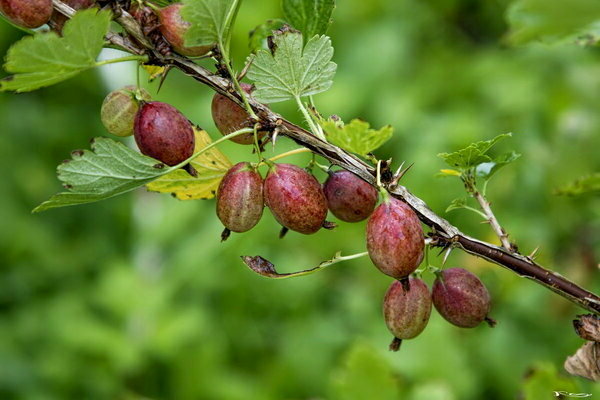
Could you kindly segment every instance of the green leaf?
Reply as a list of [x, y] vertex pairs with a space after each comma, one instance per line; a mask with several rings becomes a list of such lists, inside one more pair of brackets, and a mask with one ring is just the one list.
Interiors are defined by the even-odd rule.
[[508, 10], [508, 21], [510, 25], [509, 42], [513, 44], [523, 44], [535, 40], [555, 41], [568, 35], [581, 34], [586, 27], [600, 18], [600, 2], [596, 0], [571, 0], [565, 1], [543, 0], [517, 0]]
[[183, 0], [184, 6], [181, 10], [181, 14], [184, 20], [188, 21], [191, 25], [185, 35], [185, 46], [200, 46], [215, 45], [219, 43], [225, 45], [229, 36], [231, 28], [239, 7], [239, 0]]
[[96, 59], [104, 44], [104, 37], [109, 29], [111, 18], [111, 12], [92, 9], [77, 12], [73, 18], [67, 22], [64, 28], [62, 38], [53, 32], [41, 33], [26, 37], [13, 45], [8, 51], [7, 60], [4, 66], [9, 73], [15, 74], [0, 81], [0, 91], [11, 91], [25, 92], [52, 85], [72, 77], [86, 70], [96, 66]]
[[595, 173], [585, 177], [580, 178], [557, 190], [556, 194], [562, 195], [573, 196], [577, 196], [590, 193], [600, 193], [600, 173]]
[[250, 32], [249, 37], [249, 46], [252, 53], [254, 53], [260, 49], [265, 47], [264, 44], [269, 36], [273, 36], [273, 31], [282, 28], [286, 21], [279, 19], [272, 19], [274, 20], [269, 20], [264, 23], [259, 25]]
[[492, 160], [492, 161], [480, 164], [477, 166], [476, 171], [477, 176], [481, 177], [487, 180], [491, 178], [495, 173], [503, 167], [507, 165], [520, 158], [521, 154], [512, 151], [501, 155]]
[[304, 36], [307, 40], [317, 35], [322, 35], [326, 33], [328, 28], [331, 23], [331, 19], [332, 13], [335, 7], [335, 0], [283, 0], [282, 5], [284, 17], [293, 27], [302, 32]]
[[438, 154], [438, 157], [442, 158], [449, 166], [464, 170], [478, 166], [479, 164], [492, 162], [492, 158], [485, 154], [499, 141], [512, 136], [512, 134], [510, 133], [499, 135], [492, 139], [487, 141], [482, 141], [471, 144], [465, 148], [452, 153], [442, 153]]
[[59, 193], [53, 196], [47, 201], [35, 208], [32, 212], [39, 212], [54, 208], [88, 203], [103, 200], [135, 189], [151, 181], [176, 169], [181, 166], [169, 167], [156, 160], [141, 154], [112, 139], [100, 137], [93, 140], [90, 150], [80, 150], [72, 152], [72, 160], [68, 160], [57, 167], [57, 174], [59, 179], [68, 191]]
[[458, 199], [454, 199], [446, 209], [445, 211], [446, 213], [455, 210], [464, 208], [467, 204], [467, 200], [464, 198], [456, 198]]
[[302, 34], [295, 31], [285, 31], [274, 36], [274, 48], [273, 53], [266, 50], [258, 51], [253, 63], [248, 72], [248, 77], [255, 82], [256, 90], [252, 93], [257, 101], [265, 103], [273, 103], [315, 94], [325, 91], [331, 87], [337, 66], [331, 59], [333, 55], [333, 49], [330, 38], [326, 36], [316, 36], [309, 40], [303, 50]]
[[342, 121], [330, 119], [320, 122], [328, 141], [348, 151], [364, 156], [378, 148], [384, 143], [389, 140], [393, 133], [393, 128], [389, 125], [383, 127], [378, 130], [371, 129], [369, 123], [358, 119], [354, 119], [348, 124], [344, 124]]

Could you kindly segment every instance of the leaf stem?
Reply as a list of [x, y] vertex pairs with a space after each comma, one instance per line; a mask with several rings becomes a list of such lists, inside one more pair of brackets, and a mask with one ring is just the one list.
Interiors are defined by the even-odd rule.
[[270, 158], [269, 157], [269, 161], [275, 161], [285, 157], [308, 152], [311, 152], [311, 150], [306, 148], [299, 148], [290, 151], [279, 154]]
[[196, 152], [190, 157], [186, 160], [174, 166], [169, 168], [169, 171], [178, 169], [183, 167], [191, 161], [203, 153], [209, 150], [219, 144], [234, 137], [244, 134], [253, 132], [253, 128], [244, 128], [226, 135], [219, 139], [213, 142]]
[[148, 56], [146, 55], [132, 55], [134, 56], [129, 56], [118, 58], [96, 62], [95, 66], [98, 67], [102, 66], [121, 62], [134, 61], [140, 61], [144, 62], [148, 61]]
[[295, 99], [299, 108], [303, 115], [311, 130], [313, 134], [323, 141], [327, 142], [326, 138], [322, 132], [317, 126], [312, 118], [308, 112], [308, 111], [302, 102], [299, 96], [295, 96]]

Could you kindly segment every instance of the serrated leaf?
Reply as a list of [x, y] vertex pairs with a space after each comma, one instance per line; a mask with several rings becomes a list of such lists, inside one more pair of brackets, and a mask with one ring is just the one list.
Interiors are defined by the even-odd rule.
[[442, 158], [448, 165], [463, 170], [475, 167], [480, 164], [484, 163], [491, 162], [492, 158], [485, 154], [499, 141], [512, 136], [512, 134], [510, 133], [499, 135], [492, 139], [487, 141], [482, 141], [471, 144], [465, 148], [452, 153], [442, 153], [438, 154], [438, 157]]
[[353, 119], [348, 125], [340, 121], [330, 119], [320, 122], [328, 141], [348, 151], [364, 156], [378, 148], [384, 143], [391, 138], [394, 129], [389, 125], [383, 127], [378, 130], [371, 129], [369, 123], [358, 119]]
[[557, 190], [556, 194], [562, 195], [573, 196], [577, 196], [590, 193], [600, 193], [600, 173], [594, 173], [594, 174], [580, 178], [572, 182]]
[[252, 53], [254, 53], [260, 49], [265, 47], [264, 45], [268, 37], [273, 35], [273, 31], [282, 28], [285, 23], [285, 21], [278, 19], [274, 19], [272, 20], [268, 20], [264, 23], [259, 25], [255, 28], [249, 33], [249, 47]]
[[284, 17], [293, 27], [302, 32], [304, 36], [307, 40], [316, 35], [322, 35], [326, 33], [331, 21], [332, 12], [335, 7], [335, 0], [282, 0], [282, 6]]
[[456, 198], [458, 199], [454, 199], [446, 209], [445, 211], [446, 213], [455, 210], [464, 208], [467, 204], [467, 200], [464, 198]]
[[273, 103], [313, 95], [325, 91], [331, 87], [337, 66], [332, 60], [333, 50], [330, 38], [326, 36], [316, 36], [309, 40], [303, 50], [303, 42], [301, 33], [294, 31], [285, 31], [274, 36], [273, 42], [275, 46], [273, 53], [266, 50], [258, 51], [253, 63], [248, 72], [248, 77], [255, 82], [256, 89], [252, 94], [258, 102]]
[[98, 11], [94, 8], [77, 12], [72, 19], [66, 22], [62, 38], [53, 32], [41, 33], [26, 37], [13, 45], [7, 53], [7, 60], [4, 66], [7, 72], [15, 74], [0, 81], [0, 91], [11, 91], [25, 92], [52, 85], [72, 77], [86, 70], [96, 66], [96, 59], [104, 44], [104, 37], [109, 29], [112, 14], [108, 11]]
[[53, 196], [47, 201], [35, 208], [32, 212], [41, 212], [52, 208], [82, 204], [103, 200], [135, 189], [177, 168], [178, 167], [169, 167], [126, 146], [121, 143], [108, 138], [100, 137], [92, 141], [91, 150], [80, 150], [72, 152], [72, 160], [68, 160], [58, 166], [57, 171], [58, 178], [68, 190]]
[[192, 24], [185, 35], [185, 46], [198, 46], [215, 45], [219, 43], [224, 43], [229, 35], [230, 30], [238, 10], [240, 1], [235, 0], [183, 0], [184, 7], [181, 10], [181, 14], [184, 20]]
[[592, 23], [600, 19], [600, 3], [596, 0], [578, 0], [560, 1], [538, 0], [518, 0], [511, 5], [507, 14], [510, 27], [508, 39], [511, 44], [523, 44], [534, 40], [555, 41], [570, 35], [581, 34]]
[[511, 163], [519, 158], [521, 154], [512, 151], [501, 155], [493, 159], [492, 161], [480, 164], [476, 168], [476, 172], [477, 176], [481, 177], [486, 180], [490, 179], [495, 173], [503, 167]]
[[[184, 170], [179, 169], [171, 172], [146, 185], [149, 190], [164, 193], [171, 193], [177, 198], [181, 200], [204, 199], [209, 199], [214, 197], [217, 189], [224, 175], [233, 166], [228, 158], [218, 149], [213, 147], [190, 162], [196, 171], [198, 176], [192, 176]], [[196, 152], [209, 145], [212, 141], [208, 134], [202, 130], [194, 128], [196, 140]]]

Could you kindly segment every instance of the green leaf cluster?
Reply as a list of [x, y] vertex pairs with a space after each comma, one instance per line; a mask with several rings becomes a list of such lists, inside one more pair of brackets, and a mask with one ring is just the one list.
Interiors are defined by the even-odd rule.
[[41, 33], [26, 37], [15, 44], [9, 49], [4, 67], [9, 72], [15, 74], [0, 81], [0, 91], [7, 91], [26, 92], [52, 85], [70, 78], [97, 65], [96, 59], [104, 45], [104, 37], [109, 29], [112, 14], [108, 11], [98, 11], [93, 9], [78, 12], [65, 24], [62, 38], [53, 32]]
[[377, 130], [371, 128], [369, 123], [358, 119], [353, 119], [349, 124], [345, 124], [341, 121], [332, 119], [328, 119], [320, 122], [328, 141], [346, 150], [360, 155], [365, 156], [381, 146], [393, 136], [393, 126], [387, 125]]
[[459, 175], [469, 170], [474, 169], [477, 176], [486, 180], [492, 177], [498, 170], [519, 158], [521, 155], [513, 151], [505, 153], [493, 158], [486, 153], [500, 140], [513, 136], [511, 133], [499, 135], [490, 140], [473, 143], [462, 149], [452, 153], [441, 153], [437, 155], [452, 167], [457, 169], [458, 171], [452, 169], [441, 171], [442, 175], [447, 176], [452, 176]]
[[248, 72], [248, 78], [254, 81], [256, 89], [252, 95], [259, 101], [265, 103], [272, 103], [309, 96], [325, 91], [331, 87], [337, 66], [332, 60], [333, 50], [329, 36], [316, 36], [310, 39], [304, 48], [301, 33], [294, 31], [286, 31], [275, 35], [273, 39], [274, 47], [273, 51], [262, 50], [258, 51], [253, 63]]

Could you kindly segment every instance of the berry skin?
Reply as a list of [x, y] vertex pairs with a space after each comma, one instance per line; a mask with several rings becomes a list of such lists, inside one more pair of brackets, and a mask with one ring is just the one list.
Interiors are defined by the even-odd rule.
[[343, 221], [350, 222], [357, 222], [366, 219], [373, 211], [377, 203], [378, 193], [375, 188], [351, 172], [344, 170], [339, 170], [330, 174], [323, 187], [324, 193], [327, 199], [329, 210], [338, 218]]
[[[78, 10], [90, 8], [95, 4], [95, 0], [61, 0], [72, 8], [77, 11]], [[54, 11], [51, 16], [51, 20], [54, 24], [53, 29], [61, 34], [64, 25], [68, 19], [68, 18], [59, 12], [58, 11]]]
[[25, 28], [37, 28], [47, 23], [52, 15], [53, 9], [52, 0], [0, 0], [0, 10], [5, 17], [15, 24]]
[[194, 150], [195, 140], [192, 125], [177, 109], [168, 104], [160, 102], [143, 103], [135, 118], [134, 127], [134, 136], [137, 144], [141, 152], [146, 155], [156, 159], [170, 166], [177, 165], [192, 156]]
[[406, 339], [411, 339], [419, 335], [423, 331], [427, 324], [430, 317], [432, 305], [430, 292], [426, 284], [420, 279], [411, 277], [404, 285], [399, 281], [394, 281], [389, 287], [384, 299], [383, 306], [383, 312], [385, 321], [388, 328], [395, 338], [390, 347], [391, 350], [398, 350], [401, 340]]
[[[136, 115], [140, 107], [139, 102], [136, 98], [137, 86], [130, 85], [114, 91], [108, 94], [104, 100], [101, 109], [101, 120], [108, 132], [117, 136], [124, 137], [132, 135], [134, 130], [134, 123]], [[140, 89], [139, 94], [140, 100], [147, 101], [152, 100], [150, 95], [145, 89]]]
[[184, 38], [185, 34], [191, 25], [183, 19], [180, 13], [183, 5], [182, 3], [174, 3], [158, 11], [158, 15], [161, 23], [160, 28], [161, 33], [177, 53], [187, 56], [201, 56], [207, 54], [215, 45], [189, 47], [184, 45]]
[[241, 162], [232, 167], [225, 175], [218, 188], [216, 209], [218, 217], [226, 228], [234, 232], [246, 232], [255, 226], [259, 221], [262, 215], [264, 207], [263, 192], [263, 180], [259, 173], [251, 167], [250, 163], [246, 162]]
[[379, 270], [385, 274], [397, 279], [402, 279], [415, 271], [423, 259], [424, 249], [424, 239], [421, 224], [416, 214], [410, 207], [400, 200], [390, 197], [377, 207], [368, 220], [366, 232], [367, 250], [372, 261]]
[[323, 226], [327, 213], [327, 206], [326, 199], [318, 182], [314, 177], [303, 169], [291, 164], [275, 164], [269, 171], [264, 183], [264, 194], [265, 202], [278, 222], [286, 228], [305, 234], [311, 234], [316, 232]]
[[[218, 93], [214, 95], [211, 108], [212, 116], [216, 126], [223, 136], [244, 128], [252, 128], [252, 124], [246, 111], [237, 104], [228, 98]], [[237, 136], [231, 139], [234, 143], [249, 145], [254, 143], [254, 133], [250, 133]], [[241, 83], [241, 87], [247, 94], [251, 94], [252, 90], [252, 85]], [[264, 131], [257, 131], [259, 140], [268, 132]]]
[[468, 328], [472, 328], [478, 326], [481, 322], [485, 320], [493, 326], [494, 321], [486, 317], [490, 308], [490, 296], [487, 289], [477, 276], [466, 270], [461, 268], [450, 268], [442, 271], [433, 283], [432, 296], [433, 302], [438, 312], [449, 322], [459, 327]]

